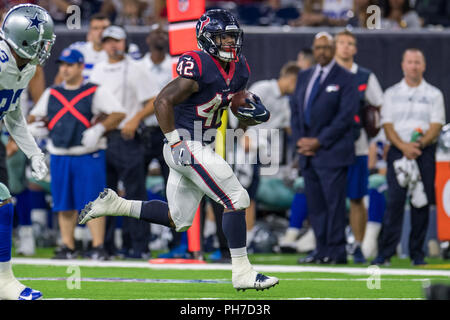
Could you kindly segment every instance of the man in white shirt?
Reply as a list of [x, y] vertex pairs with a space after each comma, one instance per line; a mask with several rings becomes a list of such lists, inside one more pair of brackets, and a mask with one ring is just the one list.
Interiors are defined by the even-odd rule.
[[[106, 164], [105, 159], [106, 139], [102, 137], [105, 132], [115, 129], [120, 122], [125, 116], [124, 110], [117, 99], [105, 88], [83, 80], [84, 57], [78, 50], [68, 48], [63, 51], [59, 59], [59, 72], [63, 79], [63, 84], [46, 89], [30, 114], [31, 128], [32, 134], [40, 137], [48, 126], [49, 132], [49, 139], [47, 147], [50, 154], [51, 184], [51, 191], [53, 199], [53, 211], [57, 212], [60, 231], [63, 245], [53, 258], [60, 259], [76, 258], [74, 235], [78, 212], [101, 191], [106, 187]], [[105, 224], [104, 219], [88, 226], [93, 238], [93, 246], [90, 256], [95, 259], [106, 260], [107, 256], [103, 248]], [[106, 117], [96, 124], [92, 125], [96, 119], [102, 112]]]
[[[136, 132], [141, 121], [148, 116], [153, 108], [153, 102], [158, 92], [157, 87], [153, 79], [146, 74], [138, 63], [127, 55], [127, 44], [125, 30], [118, 26], [109, 26], [102, 34], [103, 47], [108, 56], [108, 60], [96, 64], [90, 78], [92, 82], [101, 84], [108, 88], [119, 101], [126, 111], [126, 118], [119, 124], [118, 129], [111, 131], [108, 135], [108, 147], [106, 151], [107, 173], [107, 184], [110, 189], [118, 190], [118, 182], [122, 181], [127, 199], [147, 200], [146, 181], [146, 171], [144, 159], [144, 151], [143, 146]], [[140, 258], [149, 256], [148, 242], [150, 237], [148, 224], [138, 220], [124, 217], [122, 229], [124, 240], [123, 248], [126, 255], [132, 258]], [[115, 254], [114, 237], [115, 222], [114, 217], [108, 217], [105, 241], [105, 247], [109, 254]]]
[[[355, 149], [356, 161], [349, 168], [347, 180], [347, 196], [350, 200], [350, 224], [355, 240], [353, 251], [354, 263], [365, 263], [366, 261], [361, 249], [361, 245], [363, 241], [367, 222], [367, 211], [363, 199], [368, 193], [368, 179], [369, 175], [368, 164], [369, 142], [367, 134], [364, 128], [356, 128], [359, 132], [359, 137], [355, 143]], [[377, 107], [381, 107], [383, 100], [383, 92], [379, 83], [374, 73], [357, 65], [354, 61], [354, 57], [357, 52], [357, 44], [356, 37], [350, 32], [346, 30], [339, 33], [335, 36], [336, 49], [335, 56], [336, 61], [342, 66], [353, 73], [357, 75], [358, 89], [360, 96], [360, 110], [368, 104]]]
[[[169, 45], [168, 40], [168, 33], [161, 25], [155, 24], [146, 39], [149, 50], [138, 62], [145, 73], [156, 82], [157, 93], [172, 80], [172, 59], [168, 52]], [[145, 165], [146, 169], [154, 158], [157, 160], [160, 166], [163, 177], [167, 181], [169, 169], [163, 157], [164, 136], [159, 126], [153, 109], [151, 114], [143, 120], [145, 126], [142, 131], [142, 137], [145, 150]]]
[[[409, 239], [409, 254], [413, 265], [421, 265], [425, 264], [423, 248], [428, 224], [430, 204], [435, 203], [434, 181], [435, 177], [435, 161], [436, 143], [442, 127], [446, 119], [443, 95], [439, 89], [426, 82], [423, 78], [426, 66], [424, 54], [418, 49], [408, 49], [403, 53], [402, 66], [404, 78], [398, 83], [386, 90], [381, 115], [383, 127], [387, 138], [391, 144], [387, 157], [387, 176], [388, 190], [387, 207], [379, 240], [378, 256], [371, 262], [378, 265], [389, 263], [389, 259], [395, 254], [397, 245], [400, 240], [404, 210], [408, 189], [399, 185], [393, 163], [397, 160], [404, 157], [410, 160], [416, 160], [428, 203], [418, 209], [411, 203], [411, 231]], [[423, 136], [414, 141], [413, 136], [416, 131], [423, 131]]]

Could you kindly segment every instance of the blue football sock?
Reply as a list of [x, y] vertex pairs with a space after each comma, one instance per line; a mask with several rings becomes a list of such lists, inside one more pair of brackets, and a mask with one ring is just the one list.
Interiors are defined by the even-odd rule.
[[16, 195], [15, 194], [16, 201], [17, 199], [16, 206], [16, 212], [18, 216], [19, 221], [19, 225], [24, 226], [30, 226], [32, 225], [31, 216], [31, 203], [30, 199], [31, 197], [30, 192], [27, 188], [26, 190]]
[[12, 236], [13, 218], [14, 212], [14, 208], [12, 203], [8, 203], [0, 207], [0, 262], [6, 262], [11, 260]]
[[30, 197], [31, 205], [32, 209], [47, 209], [48, 205], [45, 199], [45, 197], [46, 193], [43, 191], [36, 191], [30, 190]]
[[158, 224], [170, 227], [170, 221], [168, 215], [169, 210], [167, 202], [159, 200], [151, 200], [149, 201], [143, 201], [141, 207], [139, 219], [146, 221], [146, 222]]
[[297, 228], [300, 229], [303, 225], [303, 223], [307, 216], [307, 210], [306, 197], [304, 193], [296, 193], [292, 202], [291, 207], [291, 212], [289, 222], [289, 227]]
[[238, 211], [228, 212], [223, 213], [222, 226], [223, 232], [227, 240], [230, 249], [241, 248], [246, 247], [246, 235], [247, 237], [245, 214], [245, 210]]
[[377, 223], [382, 223], [383, 218], [386, 207], [386, 200], [384, 194], [379, 192], [377, 189], [369, 189], [369, 198], [368, 217], [368, 221], [379, 222]]

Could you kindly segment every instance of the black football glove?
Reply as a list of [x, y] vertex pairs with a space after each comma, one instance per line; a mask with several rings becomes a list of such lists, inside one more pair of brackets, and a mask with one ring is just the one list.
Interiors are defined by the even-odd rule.
[[246, 103], [251, 106], [243, 106], [238, 108], [236, 115], [238, 119], [246, 121], [248, 120], [252, 120], [258, 124], [268, 121], [270, 117], [270, 113], [262, 103], [261, 99], [257, 95], [253, 94], [254, 101], [246, 98]]

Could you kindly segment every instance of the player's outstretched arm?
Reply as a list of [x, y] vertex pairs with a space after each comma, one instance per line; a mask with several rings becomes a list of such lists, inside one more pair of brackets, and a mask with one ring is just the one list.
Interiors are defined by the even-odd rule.
[[159, 124], [164, 134], [172, 132], [175, 130], [174, 116], [173, 109], [175, 106], [181, 103], [194, 93], [199, 90], [199, 85], [195, 80], [178, 77], [173, 80], [163, 88], [156, 98], [154, 105], [155, 107], [155, 114]]
[[19, 147], [30, 160], [31, 160], [32, 174], [37, 180], [42, 180], [48, 174], [48, 169], [45, 163], [45, 156], [37, 145], [33, 137], [29, 131], [24, 117], [20, 108], [19, 107], [5, 115], [4, 121], [6, 128]]
[[28, 129], [27, 124], [21, 111], [19, 107], [12, 111], [8, 112], [5, 116], [4, 121], [6, 128], [19, 147], [25, 154], [29, 158], [34, 155], [42, 153]]

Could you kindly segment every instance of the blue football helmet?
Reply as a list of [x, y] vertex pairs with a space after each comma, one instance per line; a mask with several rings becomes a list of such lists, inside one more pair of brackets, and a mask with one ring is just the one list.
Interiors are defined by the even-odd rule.
[[[223, 61], [228, 62], [237, 60], [241, 52], [243, 41], [243, 32], [238, 23], [237, 19], [232, 14], [225, 10], [221, 9], [212, 9], [214, 10], [209, 10], [201, 16], [196, 25], [196, 34], [198, 45], [200, 49]], [[223, 41], [227, 42], [228, 37], [235, 39], [233, 44], [222, 43]]]

